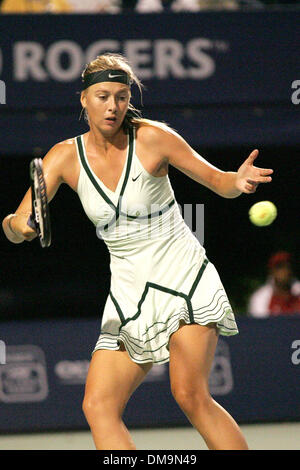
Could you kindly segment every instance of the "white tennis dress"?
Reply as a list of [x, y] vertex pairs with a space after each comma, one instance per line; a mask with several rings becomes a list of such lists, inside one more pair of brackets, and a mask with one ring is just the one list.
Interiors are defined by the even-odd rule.
[[83, 135], [76, 137], [77, 151], [81, 167], [77, 191], [86, 214], [97, 228], [97, 233], [105, 242], [110, 253], [111, 283], [103, 314], [100, 335], [94, 350], [103, 349], [118, 350], [122, 341], [132, 360], [138, 363], [152, 362], [161, 364], [169, 361], [168, 345], [171, 334], [178, 329], [180, 321], [205, 325], [215, 322], [221, 335], [233, 335], [238, 333], [234, 315], [220, 278], [213, 264], [207, 259], [205, 250], [186, 224], [178, 207], [168, 176], [154, 177], [145, 170], [135, 152], [135, 133], [133, 129], [129, 131], [127, 158], [115, 192], [109, 190], [91, 169], [85, 151]]

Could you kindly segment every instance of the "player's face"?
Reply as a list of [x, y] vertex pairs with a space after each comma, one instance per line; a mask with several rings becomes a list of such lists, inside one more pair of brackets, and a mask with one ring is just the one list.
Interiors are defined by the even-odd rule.
[[105, 135], [113, 135], [118, 131], [123, 121], [128, 108], [130, 97], [130, 90], [129, 86], [120, 83], [110, 82], [102, 82], [91, 86], [82, 94], [81, 101], [82, 105], [86, 108], [89, 117], [90, 125], [94, 125]]

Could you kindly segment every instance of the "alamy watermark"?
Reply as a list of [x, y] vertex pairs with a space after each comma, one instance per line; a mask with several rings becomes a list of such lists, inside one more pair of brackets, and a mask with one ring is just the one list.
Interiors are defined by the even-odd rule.
[[300, 80], [294, 80], [291, 85], [291, 88], [296, 90], [292, 93], [291, 97], [291, 100], [294, 105], [299, 105], [300, 103]]
[[300, 363], [300, 340], [294, 340], [291, 346], [291, 349], [294, 349], [294, 351], [291, 356], [291, 360], [294, 365], [299, 365]]
[[118, 212], [112, 205], [105, 215], [103, 221], [99, 221], [96, 228], [97, 237], [106, 241], [118, 241], [130, 242], [130, 240], [139, 240], [164, 238], [171, 235], [175, 238], [180, 238], [187, 234], [188, 228], [201, 244], [204, 245], [204, 204], [185, 204], [182, 206], [175, 201], [165, 205], [153, 204], [149, 207], [142, 204], [134, 204], [127, 208], [125, 202], [121, 197]]
[[4, 81], [0, 80], [0, 104], [6, 104], [6, 86]]
[[2, 365], [6, 364], [6, 346], [4, 341], [0, 340], [0, 365]]

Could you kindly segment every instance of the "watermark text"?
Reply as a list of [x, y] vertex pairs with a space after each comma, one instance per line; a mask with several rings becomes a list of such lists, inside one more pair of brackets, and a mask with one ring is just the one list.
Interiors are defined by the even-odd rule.
[[2, 365], [6, 364], [6, 346], [4, 341], [0, 340], [0, 365]]
[[151, 204], [151, 207], [141, 204], [131, 204], [128, 208], [125, 200], [119, 206], [118, 212], [114, 211], [114, 207], [108, 207], [106, 212], [103, 216], [103, 220], [98, 222], [96, 230], [97, 237], [106, 241], [118, 239], [118, 240], [155, 239], [171, 235], [175, 238], [180, 238], [190, 230], [200, 243], [204, 246], [204, 204], [185, 204], [182, 206], [176, 202], [162, 206], [158, 204]]
[[6, 86], [4, 81], [0, 80], [0, 104], [6, 104]]
[[291, 96], [291, 100], [294, 105], [299, 105], [300, 101], [300, 80], [294, 80], [291, 85], [291, 88], [295, 90], [292, 94]]
[[291, 356], [291, 360], [294, 365], [299, 365], [300, 363], [300, 339], [298, 340], [294, 340], [291, 346], [292, 349], [294, 349], [294, 351]]

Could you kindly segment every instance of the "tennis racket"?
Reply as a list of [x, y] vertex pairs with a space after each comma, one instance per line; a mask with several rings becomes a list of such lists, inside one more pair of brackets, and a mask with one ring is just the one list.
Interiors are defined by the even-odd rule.
[[30, 181], [32, 197], [32, 213], [27, 222], [28, 225], [37, 232], [40, 241], [41, 247], [49, 247], [51, 243], [51, 232], [50, 215], [48, 202], [46, 185], [43, 173], [43, 166], [41, 158], [35, 158], [30, 163]]

